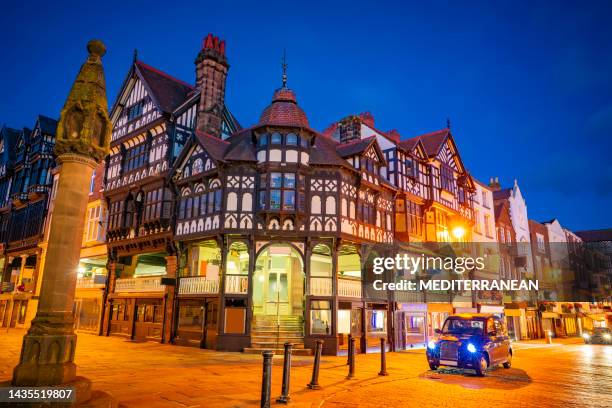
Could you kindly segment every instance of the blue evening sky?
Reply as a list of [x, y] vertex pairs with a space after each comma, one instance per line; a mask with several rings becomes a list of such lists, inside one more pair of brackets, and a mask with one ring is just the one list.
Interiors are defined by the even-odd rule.
[[289, 81], [315, 130], [349, 114], [370, 110], [381, 130], [396, 128], [406, 138], [444, 127], [449, 116], [463, 161], [475, 177], [483, 181], [497, 175], [504, 186], [511, 186], [516, 177], [527, 200], [529, 217], [541, 221], [557, 217], [565, 227], [576, 230], [612, 227], [609, 215], [612, 201], [612, 70], [612, 2], [522, 2], [416, 2], [354, 1], [296, 2], [287, 0], [275, 3], [226, 1], [162, 2], [147, 1], [5, 2], [1, 5], [0, 100], [0, 122], [14, 127], [33, 126], [36, 113], [57, 117], [70, 86], [86, 55], [85, 44], [91, 38], [103, 39], [109, 49], [104, 59], [109, 97], [112, 104], [131, 62], [133, 49], [138, 48], [140, 59], [188, 82], [194, 83], [194, 62], [203, 37], [210, 31], [226, 39], [230, 66], [226, 102], [243, 126], [252, 126], [280, 83], [280, 60], [283, 48], [287, 48]]

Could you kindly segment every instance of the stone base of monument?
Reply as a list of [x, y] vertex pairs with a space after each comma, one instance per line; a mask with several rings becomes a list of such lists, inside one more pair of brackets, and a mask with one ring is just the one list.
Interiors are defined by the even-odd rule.
[[[45, 389], [53, 388], [64, 389], [73, 389], [75, 399], [71, 403], [65, 402], [47, 402], [49, 401], [32, 402], [10, 403], [10, 406], [34, 408], [43, 407], [68, 407], [91, 408], [117, 408], [119, 405], [116, 399], [106, 392], [98, 390], [92, 390], [92, 384], [90, 380], [84, 377], [77, 376], [74, 380], [63, 384], [52, 386], [44, 386]], [[5, 388], [14, 387], [11, 381], [0, 382], [0, 388]]]

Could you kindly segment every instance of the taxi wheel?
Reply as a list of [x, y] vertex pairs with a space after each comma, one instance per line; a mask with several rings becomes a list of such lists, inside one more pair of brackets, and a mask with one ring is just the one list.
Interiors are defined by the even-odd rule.
[[485, 355], [481, 354], [479, 358], [475, 369], [476, 373], [477, 376], [484, 377], [486, 374], [486, 370], [488, 366], [488, 361]]
[[507, 361], [503, 363], [503, 367], [506, 369], [507, 369], [511, 368], [512, 360], [512, 355], [513, 354], [509, 353], [507, 359]]
[[438, 365], [431, 363], [429, 363], [429, 365], [430, 369], [434, 371], [437, 370], [438, 366]]

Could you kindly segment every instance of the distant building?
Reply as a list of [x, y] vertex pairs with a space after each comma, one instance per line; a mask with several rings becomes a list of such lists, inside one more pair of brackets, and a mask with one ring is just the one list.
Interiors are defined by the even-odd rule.
[[0, 299], [0, 323], [6, 327], [27, 327], [36, 312], [41, 281], [39, 276], [44, 264], [46, 249], [44, 227], [49, 201], [49, 193], [52, 182], [52, 170], [55, 165], [55, 157], [53, 152], [57, 121], [39, 114], [32, 130], [25, 128], [18, 131], [4, 127], [1, 133], [0, 146], [1, 162], [0, 173], [0, 244], [4, 258]]

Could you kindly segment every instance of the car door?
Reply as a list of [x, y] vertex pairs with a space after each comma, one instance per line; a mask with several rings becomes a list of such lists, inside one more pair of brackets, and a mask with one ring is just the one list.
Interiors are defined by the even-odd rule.
[[507, 358], [509, 352], [510, 342], [509, 337], [505, 328], [502, 322], [498, 320], [494, 320], [494, 324], [497, 335], [496, 340], [498, 344], [496, 348], [497, 350], [497, 362], [505, 362]]
[[499, 344], [497, 340], [498, 336], [493, 319], [489, 318], [486, 323], [486, 336], [488, 337], [489, 345], [489, 351], [490, 365], [496, 365], [500, 357], [499, 350]]

